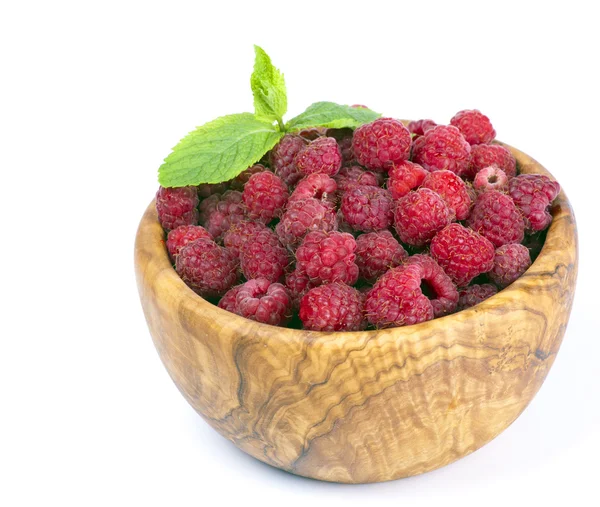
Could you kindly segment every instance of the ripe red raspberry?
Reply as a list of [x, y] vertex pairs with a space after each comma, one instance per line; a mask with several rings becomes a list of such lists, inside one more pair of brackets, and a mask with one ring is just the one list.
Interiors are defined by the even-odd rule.
[[458, 128], [461, 132], [469, 144], [473, 145], [490, 143], [495, 137], [496, 133], [488, 117], [484, 115], [478, 110], [464, 110], [459, 112], [451, 119], [450, 124]]
[[410, 133], [418, 136], [422, 136], [428, 130], [438, 125], [433, 120], [429, 119], [422, 119], [420, 120], [410, 122], [407, 127]]
[[502, 192], [508, 192], [508, 177], [504, 171], [494, 166], [490, 166], [479, 171], [475, 177], [473, 184], [473, 188], [479, 193], [491, 190], [496, 190]]
[[244, 203], [247, 209], [247, 214], [249, 218], [259, 220], [266, 224], [270, 222], [273, 218], [280, 217], [287, 202], [289, 195], [287, 187], [280, 178], [273, 173], [268, 171], [264, 171], [259, 173], [252, 175], [246, 184], [242, 195]]
[[367, 300], [365, 306], [365, 311], [370, 322], [377, 327], [389, 327], [409, 325], [421, 322], [450, 313], [455, 310], [458, 300], [458, 292], [452, 281], [439, 265], [430, 257], [426, 255], [413, 255], [404, 264], [385, 273], [367, 294]]
[[229, 229], [231, 225], [244, 219], [245, 215], [245, 209], [242, 200], [242, 194], [237, 191], [227, 191], [223, 194], [214, 194], [200, 202], [200, 221], [217, 242], [221, 239], [224, 233]]
[[183, 225], [172, 230], [168, 233], [166, 245], [169, 253], [172, 259], [175, 259], [181, 249], [182, 248], [189, 243], [197, 239], [204, 238], [212, 240], [213, 239], [209, 232], [201, 226], [191, 225]]
[[422, 188], [412, 191], [397, 201], [394, 218], [396, 230], [402, 242], [414, 246], [422, 246], [432, 240], [436, 233], [449, 224], [452, 219], [452, 213], [442, 198], [435, 192], [426, 188]]
[[198, 225], [198, 213], [197, 208], [199, 200], [197, 194], [196, 187], [188, 186], [189, 187], [169, 188], [159, 187], [156, 197], [156, 207], [159, 221], [165, 230], [171, 230], [176, 228], [181, 225]]
[[429, 173], [419, 165], [409, 161], [404, 161], [399, 164], [391, 168], [389, 172], [389, 177], [387, 181], [387, 187], [394, 199], [398, 199], [409, 193], [410, 191], [420, 187], [425, 178]]
[[371, 170], [378, 171], [386, 171], [393, 165], [409, 158], [411, 145], [411, 135], [407, 128], [399, 121], [391, 118], [380, 118], [370, 123], [365, 124], [357, 128], [354, 133], [352, 148], [358, 163]]
[[509, 178], [516, 176], [516, 159], [508, 149], [503, 146], [495, 144], [490, 145], [476, 145], [471, 147], [471, 159], [468, 171], [463, 175], [468, 178], [473, 179], [479, 171], [489, 166], [493, 166], [503, 170]]
[[297, 268], [286, 276], [285, 283], [291, 298], [294, 307], [298, 306], [300, 300], [304, 294], [315, 286], [310, 280], [307, 274], [303, 271]]
[[421, 290], [422, 268], [419, 264], [407, 264], [392, 269], [382, 275], [367, 294], [365, 305], [365, 313], [369, 322], [378, 328], [387, 328], [414, 324], [430, 320], [434, 317], [433, 307], [430, 300]]
[[335, 209], [327, 203], [313, 198], [299, 200], [289, 202], [287, 208], [280, 221], [276, 226], [275, 231], [282, 244], [290, 248], [296, 246], [309, 231], [321, 230], [324, 231], [331, 231], [337, 229], [337, 219]]
[[347, 233], [314, 231], [307, 234], [301, 244], [296, 251], [297, 268], [307, 274], [311, 282], [317, 285], [338, 281], [352, 286], [358, 279], [358, 267], [355, 262], [356, 243], [354, 237]]
[[230, 181], [229, 186], [230, 189], [233, 190], [243, 191], [245, 185], [249, 180], [252, 175], [263, 172], [269, 170], [263, 165], [258, 163], [251, 166]]
[[335, 193], [337, 189], [337, 184], [335, 180], [325, 174], [315, 173], [307, 176], [299, 182], [289, 198], [289, 202], [296, 200], [302, 200], [308, 198], [314, 198], [320, 201], [327, 201], [333, 204], [335, 203]]
[[439, 125], [426, 131], [424, 135], [416, 140], [413, 150], [413, 161], [421, 165], [426, 169], [430, 171], [447, 170], [451, 171], [462, 177], [469, 167], [471, 147], [456, 127], [452, 126]]
[[430, 252], [432, 256], [451, 278], [457, 286], [462, 287], [467, 285], [475, 277], [492, 269], [494, 257], [494, 245], [484, 237], [474, 231], [454, 222], [449, 225], [437, 234], [433, 239], [430, 246]]
[[204, 183], [206, 184], [201, 184], [197, 186], [197, 193], [199, 198], [202, 199], [209, 197], [211, 195], [219, 193], [224, 193], [228, 189], [226, 183], [222, 183], [212, 184]]
[[341, 283], [333, 283], [310, 289], [302, 298], [300, 302], [299, 316], [303, 323], [303, 329], [315, 331], [358, 331], [366, 328], [366, 322], [363, 311], [364, 297], [358, 290]]
[[228, 290], [218, 302], [218, 307], [219, 307], [230, 312], [235, 313], [234, 311], [236, 303], [237, 294], [244, 284], [240, 284]]
[[478, 304], [497, 293], [498, 289], [492, 284], [475, 284], [459, 290], [459, 298], [457, 310], [463, 310], [469, 308]]
[[307, 142], [299, 136], [287, 134], [281, 140], [271, 151], [269, 155], [270, 164], [275, 174], [279, 176], [288, 187], [294, 186], [304, 175], [298, 170], [294, 161], [297, 154], [306, 146]]
[[203, 297], [221, 296], [237, 282], [238, 276], [238, 263], [235, 254], [218, 245], [212, 240], [201, 238], [190, 243], [182, 248], [176, 258], [176, 270], [184, 282], [198, 294]]
[[269, 228], [265, 230], [255, 233], [249, 239], [242, 247], [240, 251], [240, 264], [242, 272], [246, 279], [261, 278], [265, 278], [273, 282], [277, 282], [281, 280], [289, 263], [288, 251], [278, 243], [274, 244], [273, 238], [274, 234]]
[[440, 170], [428, 174], [422, 184], [422, 188], [428, 188], [440, 195], [452, 212], [457, 220], [463, 220], [467, 218], [470, 212], [472, 202], [466, 186], [463, 180], [454, 173], [446, 170]]
[[302, 149], [297, 155], [295, 159], [295, 163], [299, 171], [306, 175], [316, 173], [320, 173], [332, 176], [336, 174], [341, 167], [342, 161], [342, 157], [340, 149], [335, 139], [328, 137], [322, 137], [313, 141]]
[[531, 260], [528, 248], [521, 244], [516, 243], [501, 246], [496, 250], [492, 268], [488, 275], [493, 282], [501, 288], [503, 288], [511, 284], [521, 276], [531, 265]]
[[348, 191], [343, 195], [341, 205], [341, 210], [347, 223], [356, 231], [371, 232], [386, 229], [392, 225], [394, 212], [394, 202], [389, 191], [382, 188], [370, 186], [358, 186]]
[[552, 216], [549, 212], [549, 207], [552, 202], [558, 195], [560, 191], [560, 185], [546, 176], [537, 174], [523, 174], [509, 180], [509, 194], [525, 217], [527, 231], [540, 231], [546, 229], [550, 224], [552, 220]]
[[524, 221], [522, 216], [510, 196], [494, 190], [481, 193], [476, 200], [471, 214], [468, 219], [468, 224], [472, 229], [485, 237], [489, 240], [497, 247], [510, 243], [518, 243], [522, 241], [524, 237]]
[[435, 317], [440, 317], [454, 311], [458, 301], [458, 292], [452, 280], [439, 264], [429, 255], [418, 254], [410, 257], [406, 261], [405, 265], [415, 264], [421, 266], [421, 290], [430, 300]]
[[226, 310], [251, 320], [276, 326], [284, 325], [291, 315], [291, 300], [285, 287], [279, 283], [273, 283], [264, 278], [257, 278], [232, 288], [221, 300], [218, 306]]
[[262, 236], [262, 240], [267, 240], [269, 244], [276, 245], [280, 244], [278, 239], [274, 232], [261, 222], [255, 221], [242, 220], [232, 225], [223, 237], [223, 243], [225, 247], [239, 256], [242, 248], [254, 235], [260, 232], [267, 231], [266, 235]]
[[342, 194], [358, 185], [375, 186], [375, 187], [380, 186], [383, 182], [383, 178], [381, 178], [381, 173], [376, 173], [365, 170], [359, 166], [355, 165], [352, 166], [342, 167], [339, 172], [334, 178], [337, 184], [338, 193]]
[[374, 282], [388, 270], [399, 265], [408, 256], [405, 250], [389, 231], [386, 230], [359, 235], [356, 239], [356, 264], [358, 265], [360, 278], [370, 283]]

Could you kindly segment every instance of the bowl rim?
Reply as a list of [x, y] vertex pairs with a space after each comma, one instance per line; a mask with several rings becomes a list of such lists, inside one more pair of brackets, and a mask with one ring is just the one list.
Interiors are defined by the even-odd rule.
[[[481, 313], [498, 306], [499, 299], [512, 300], [512, 296], [520, 292], [533, 273], [539, 281], [551, 277], [567, 255], [560, 247], [549, 244], [565, 227], [562, 220], [556, 220], [557, 216], [568, 218], [572, 224], [573, 247], [577, 256], [577, 233], [574, 213], [562, 186], [561, 190], [551, 209], [553, 219], [541, 250], [534, 262], [520, 278], [491, 297], [472, 307], [441, 317], [413, 325], [361, 331], [314, 331], [274, 326], [250, 320], [220, 308], [198, 295], [184, 283], [173, 267], [167, 251], [165, 234], [159, 223], [154, 200], [150, 203], [141, 220], [136, 237], [135, 260], [138, 265], [138, 255], [142, 249], [150, 252], [150, 262], [155, 263], [161, 274], [161, 279], [156, 281], [158, 288], [168, 291], [172, 288], [178, 291], [179, 304], [184, 304], [186, 311], [202, 314], [210, 315], [211, 320], [238, 325], [252, 325], [254, 331], [280, 339], [295, 339], [324, 342], [333, 346], [340, 340], [359, 337], [381, 337], [389, 336], [395, 340], [405, 338], [412, 339], [426, 328], [447, 328], [447, 324], [452, 321], [470, 319]], [[538, 162], [520, 150], [499, 141], [493, 143], [505, 146], [515, 157], [522, 174], [543, 174], [555, 180], [552, 174]]]

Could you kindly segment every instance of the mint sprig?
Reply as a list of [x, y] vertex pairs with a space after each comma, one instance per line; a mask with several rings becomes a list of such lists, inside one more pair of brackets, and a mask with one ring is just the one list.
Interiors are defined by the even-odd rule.
[[293, 132], [312, 127], [341, 128], [354, 128], [374, 120], [381, 115], [366, 108], [355, 108], [330, 102], [317, 102], [308, 107], [306, 111], [284, 124], [283, 117], [287, 111], [287, 94], [283, 75], [272, 63], [270, 58], [263, 49], [255, 45], [255, 63], [250, 82], [254, 98], [255, 113], [242, 113], [220, 117], [197, 128], [181, 140], [159, 168], [158, 177], [160, 185], [164, 187], [177, 187], [229, 181], [247, 168], [261, 159], [288, 132]]
[[283, 117], [287, 111], [287, 95], [284, 77], [278, 69], [273, 66], [270, 58], [263, 49], [255, 45], [255, 59], [254, 70], [251, 76], [251, 87], [254, 99], [255, 115], [271, 122], [277, 121], [279, 126], [283, 128]]
[[198, 128], [180, 141], [159, 169], [159, 181], [162, 186], [175, 187], [208, 183], [218, 183], [232, 179], [246, 168], [260, 160], [261, 156], [274, 147], [283, 135], [273, 124], [257, 118], [251, 112], [220, 117]]
[[361, 125], [375, 120], [381, 115], [369, 109], [360, 107], [352, 107], [331, 102], [317, 102], [308, 107], [305, 111], [288, 122], [285, 127], [287, 131], [299, 130], [311, 127], [342, 128], [355, 128]]

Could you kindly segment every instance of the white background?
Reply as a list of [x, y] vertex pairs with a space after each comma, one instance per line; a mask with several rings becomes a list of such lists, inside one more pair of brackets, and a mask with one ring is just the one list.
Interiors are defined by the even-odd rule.
[[[599, 132], [598, 30], [592, 2], [387, 2], [359, 2], [26, 2], [3, 2], [0, 11], [0, 216], [3, 223], [0, 328], [0, 506], [41, 505], [268, 505], [509, 505], [567, 499], [571, 505], [597, 505], [600, 440], [600, 328], [598, 323], [600, 170], [598, 146]], [[550, 169], [565, 188], [576, 210], [580, 236], [580, 274], [573, 312], [560, 354], [543, 388], [522, 416], [493, 442], [460, 462], [423, 476], [378, 485], [346, 486], [301, 479], [271, 468], [243, 454], [207, 426], [179, 395], [154, 351], [138, 300], [133, 271], [133, 242], [137, 223], [156, 189], [156, 169], [183, 134], [219, 115], [252, 110], [249, 78], [253, 61], [253, 42], [263, 46], [287, 77], [290, 117], [317, 100], [367, 104], [372, 109], [401, 118], [429, 117], [444, 123], [459, 109], [478, 108], [491, 117], [500, 139], [524, 150]]]

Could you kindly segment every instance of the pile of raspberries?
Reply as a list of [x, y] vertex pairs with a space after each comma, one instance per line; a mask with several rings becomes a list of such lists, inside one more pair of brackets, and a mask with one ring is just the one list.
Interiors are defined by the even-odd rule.
[[167, 233], [166, 245], [177, 272], [190, 289], [223, 309], [261, 323], [320, 331], [350, 331], [411, 325], [474, 306], [515, 281], [526, 271], [543, 243], [543, 232], [551, 223], [550, 207], [560, 190], [559, 184], [543, 175], [518, 174], [516, 160], [505, 146], [493, 143], [496, 133], [489, 119], [476, 109], [458, 112], [446, 126], [427, 119], [408, 123], [384, 117], [353, 130], [314, 128], [286, 135], [263, 159], [227, 183], [177, 188], [160, 188], [155, 199], [160, 222]]

